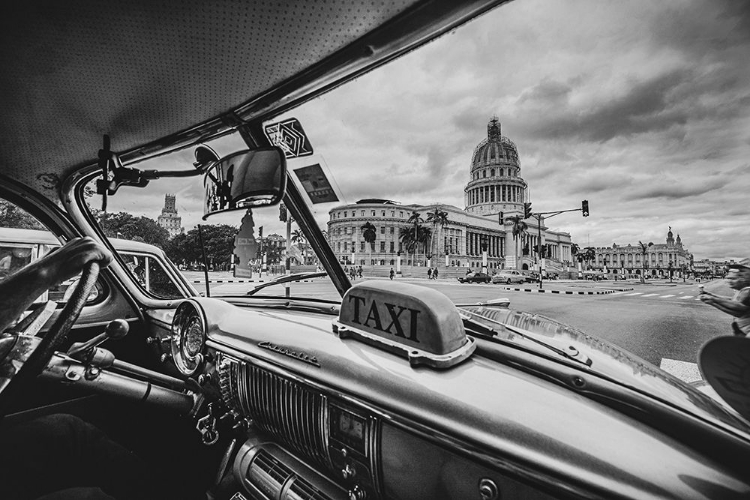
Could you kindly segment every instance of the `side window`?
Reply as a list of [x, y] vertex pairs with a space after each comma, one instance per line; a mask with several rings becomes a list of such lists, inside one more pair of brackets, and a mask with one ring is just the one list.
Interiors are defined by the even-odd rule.
[[[57, 237], [35, 217], [10, 201], [0, 198], [0, 281], [14, 274], [27, 265], [43, 257], [61, 246]], [[65, 300], [65, 292], [76, 279], [74, 278], [51, 288], [36, 299], [34, 303], [45, 302], [49, 300], [60, 302]]]
[[158, 256], [141, 254], [124, 251], [119, 252], [126, 264], [127, 268], [142, 288], [147, 292], [157, 297], [167, 299], [183, 298], [184, 294], [180, 292], [178, 288], [159, 260]]

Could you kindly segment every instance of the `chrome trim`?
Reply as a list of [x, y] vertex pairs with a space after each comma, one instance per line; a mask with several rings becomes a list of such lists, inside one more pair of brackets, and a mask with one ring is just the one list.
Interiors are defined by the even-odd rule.
[[[369, 411], [380, 420], [377, 435], [379, 440], [381, 426], [386, 422], [447, 449], [455, 451], [478, 463], [488, 466], [549, 492], [553, 492], [575, 498], [597, 498], [592, 492], [575, 485], [560, 482], [560, 477], [538, 472], [536, 468], [521, 464], [520, 459], [510, 460], [497, 455], [497, 450], [489, 449], [481, 442], [471, 442], [445, 432], [436, 430], [413, 419], [396, 414], [373, 404], [301, 376], [283, 367], [268, 361], [236, 350], [208, 339], [207, 345], [225, 355], [232, 356], [237, 360], [246, 361], [264, 369], [305, 385], [319, 392]], [[382, 494], [383, 488], [381, 480], [383, 474], [380, 469], [379, 456], [373, 453], [373, 459], [377, 461], [377, 477], [373, 471], [376, 490]]]

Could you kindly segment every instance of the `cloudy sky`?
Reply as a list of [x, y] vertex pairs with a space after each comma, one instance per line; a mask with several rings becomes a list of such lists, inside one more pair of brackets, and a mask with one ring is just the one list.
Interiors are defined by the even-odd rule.
[[[300, 119], [317, 153], [312, 162], [322, 161], [330, 170], [346, 202], [372, 197], [393, 199], [402, 203], [442, 203], [464, 207], [463, 187], [468, 181], [472, 149], [485, 138], [488, 120], [497, 115], [504, 134], [516, 143], [521, 158], [521, 175], [529, 185], [534, 212], [578, 208], [582, 199], [589, 199], [591, 216], [584, 219], [578, 211], [548, 220], [550, 228], [569, 232], [579, 245], [605, 246], [650, 241], [662, 243], [669, 225], [698, 260], [750, 257], [750, 6], [750, 1], [584, 1], [520, 0], [501, 7], [425, 47], [287, 114]], [[177, 202], [189, 230], [197, 216], [186, 191]], [[319, 207], [318, 214], [322, 226], [329, 207]]]

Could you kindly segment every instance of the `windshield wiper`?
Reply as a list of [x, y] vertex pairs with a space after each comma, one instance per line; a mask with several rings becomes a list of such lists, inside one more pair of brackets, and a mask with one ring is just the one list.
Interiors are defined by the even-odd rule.
[[[563, 357], [583, 364], [587, 366], [591, 366], [592, 362], [590, 358], [572, 346], [566, 348], [562, 348], [540, 340], [535, 337], [533, 332], [515, 327], [510, 326], [506, 324], [466, 309], [458, 308], [459, 314], [463, 321], [465, 326], [482, 335], [486, 335], [492, 337], [496, 336], [499, 331], [483, 323], [485, 321], [499, 325], [505, 329], [520, 336], [524, 339], [550, 350]], [[484, 321], [479, 321], [471, 317], [476, 315]]]
[[267, 287], [273, 286], [289, 282], [304, 279], [327, 276], [327, 271], [319, 272], [305, 272], [293, 273], [288, 275], [284, 275], [274, 279], [274, 280], [257, 285], [246, 293], [248, 297]]

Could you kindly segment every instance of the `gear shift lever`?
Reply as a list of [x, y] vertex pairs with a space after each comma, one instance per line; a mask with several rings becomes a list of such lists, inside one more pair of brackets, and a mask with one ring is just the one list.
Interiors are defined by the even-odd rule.
[[74, 343], [70, 348], [67, 353], [69, 357], [82, 361], [86, 361], [90, 354], [94, 352], [94, 349], [105, 341], [111, 339], [119, 339], [124, 337], [129, 332], [129, 326], [127, 322], [122, 319], [115, 319], [107, 325], [104, 332], [85, 342], [79, 343]]

